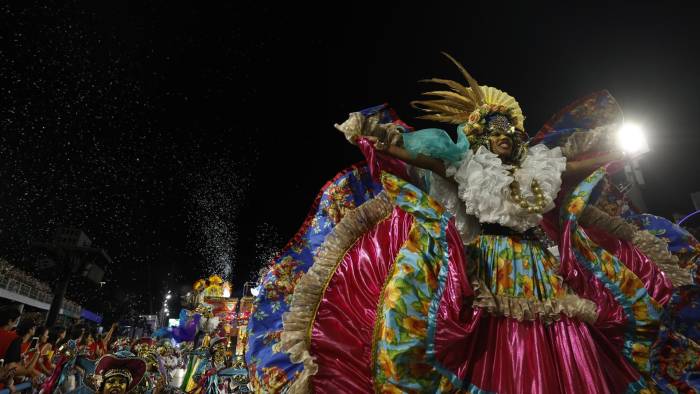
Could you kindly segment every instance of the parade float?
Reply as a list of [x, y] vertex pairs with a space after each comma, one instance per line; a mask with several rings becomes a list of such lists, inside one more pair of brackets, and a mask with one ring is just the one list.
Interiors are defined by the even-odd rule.
[[[162, 377], [164, 385], [171, 391], [180, 391], [190, 393], [237, 393], [248, 392], [248, 375], [244, 357], [246, 349], [246, 329], [253, 302], [252, 297], [231, 297], [231, 285], [216, 275], [197, 280], [183, 302], [183, 308], [180, 313], [178, 326], [159, 330], [155, 335], [162, 341], [147, 348], [133, 347], [143, 359], [154, 361], [149, 366], [149, 370]], [[149, 390], [155, 385], [155, 379], [145, 379]]]

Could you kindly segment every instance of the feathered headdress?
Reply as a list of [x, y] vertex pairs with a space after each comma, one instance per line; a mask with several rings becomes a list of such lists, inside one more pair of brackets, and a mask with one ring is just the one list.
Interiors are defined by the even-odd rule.
[[418, 118], [460, 125], [460, 129], [466, 133], [473, 146], [483, 144], [483, 137], [494, 127], [513, 135], [520, 142], [527, 140], [527, 135], [524, 131], [524, 116], [518, 102], [510, 95], [498, 89], [483, 85], [479, 85], [460, 63], [447, 53], [441, 52], [456, 65], [468, 83], [469, 88], [453, 80], [433, 78], [420, 81], [444, 85], [450, 89], [425, 92], [424, 95], [437, 98], [426, 100], [419, 100], [411, 102], [412, 107], [428, 113]]

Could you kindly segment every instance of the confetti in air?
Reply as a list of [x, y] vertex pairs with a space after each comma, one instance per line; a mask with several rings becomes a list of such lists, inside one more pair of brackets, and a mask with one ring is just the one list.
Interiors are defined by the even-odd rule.
[[[3, 46], [0, 61], [0, 155], [2, 162], [0, 173], [0, 259], [52, 287], [60, 267], [28, 248], [28, 241], [48, 241], [57, 226], [81, 228], [91, 239], [95, 247], [104, 248], [114, 263], [105, 267], [104, 283], [97, 286], [77, 276], [68, 291], [67, 298], [106, 316], [108, 320], [157, 311], [163, 291], [180, 288], [205, 273], [216, 273], [228, 277], [240, 275], [232, 271], [237, 265], [241, 238], [237, 221], [249, 189], [249, 167], [255, 163], [255, 147], [231, 138], [231, 129], [240, 118], [231, 108], [251, 103], [255, 90], [244, 85], [264, 57], [256, 56], [265, 49], [257, 45], [243, 52], [222, 44], [214, 66], [205, 64], [201, 56], [192, 56], [210, 37], [187, 33], [178, 25], [165, 40], [156, 24], [144, 23], [141, 18], [156, 18], [160, 13], [143, 4], [144, 11], [120, 15], [70, 0], [60, 2], [0, 4]], [[183, 76], [179, 70], [194, 68], [185, 62], [197, 57], [197, 71]], [[219, 105], [217, 97], [226, 96], [226, 107]], [[246, 168], [229, 158], [248, 163]], [[231, 28], [231, 35], [243, 34]]]
[[[256, 230], [256, 240], [255, 244], [256, 252], [256, 264], [259, 270], [269, 265], [281, 250], [285, 243], [283, 237], [279, 234], [277, 229], [274, 225], [267, 223], [260, 223]], [[250, 279], [256, 281], [259, 274], [258, 270], [250, 269]]]
[[203, 270], [207, 275], [216, 274], [227, 280], [231, 280], [231, 275], [237, 259], [236, 248], [239, 236], [236, 222], [240, 209], [240, 203], [245, 201], [246, 192], [250, 189], [249, 185], [250, 179], [246, 173], [242, 164], [221, 159], [215, 160], [201, 172], [190, 177], [190, 207], [188, 221], [190, 226], [189, 241], [192, 247], [197, 250], [204, 260]]

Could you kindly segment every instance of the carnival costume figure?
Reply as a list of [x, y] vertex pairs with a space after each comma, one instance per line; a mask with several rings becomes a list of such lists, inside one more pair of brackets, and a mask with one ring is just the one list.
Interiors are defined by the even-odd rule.
[[142, 359], [127, 351], [124, 351], [113, 354], [109, 354], [102, 357], [97, 362], [94, 373], [87, 376], [86, 383], [93, 391], [102, 394], [123, 394], [136, 390], [142, 380], [147, 368], [146, 362]]
[[[442, 129], [413, 130], [385, 105], [354, 113], [338, 129], [361, 150], [368, 162], [343, 171], [323, 188], [305, 224], [264, 275], [249, 326], [248, 365], [253, 389], [258, 392], [322, 393], [401, 392], [548, 393], [607, 393], [640, 392], [666, 386], [651, 354], [659, 335], [662, 314], [677, 287], [694, 283], [691, 270], [673, 259], [664, 240], [620, 217], [610, 215], [595, 206], [602, 184], [619, 166], [622, 154], [613, 150], [611, 143], [622, 119], [620, 108], [608, 92], [596, 92], [563, 109], [531, 139], [524, 131], [524, 116], [516, 99], [501, 90], [478, 84], [458, 62], [447, 55], [466, 79], [467, 85], [445, 79], [428, 79], [447, 88], [426, 93], [430, 98], [412, 104], [427, 113], [423, 118], [458, 126], [455, 139]], [[684, 372], [698, 367], [689, 362]]]

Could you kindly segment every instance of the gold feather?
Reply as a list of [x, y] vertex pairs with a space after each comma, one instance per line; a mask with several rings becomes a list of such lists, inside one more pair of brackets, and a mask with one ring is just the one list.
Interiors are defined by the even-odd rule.
[[470, 90], [464, 86], [457, 82], [450, 80], [435, 78], [428, 79], [419, 80], [419, 82], [428, 83], [433, 83], [442, 84], [447, 86], [457, 93], [473, 101], [474, 101], [474, 97]]
[[484, 102], [484, 94], [481, 89], [477, 82], [466, 70], [461, 64], [450, 55], [445, 52], [441, 53], [447, 57], [456, 65], [463, 75], [467, 80], [470, 86], [476, 97], [477, 105], [482, 105]]
[[453, 114], [460, 114], [465, 112], [463, 109], [457, 108], [451, 105], [442, 103], [437, 100], [431, 101], [414, 101], [410, 104], [415, 108], [419, 109], [426, 112], [438, 113]]
[[443, 100], [418, 100], [411, 102], [412, 106], [417, 109], [428, 112], [443, 112], [447, 114], [466, 113], [471, 113], [463, 108], [457, 103], [455, 103]]
[[474, 102], [469, 100], [461, 95], [454, 92], [448, 91], [431, 91], [423, 93], [423, 95], [442, 97], [442, 98], [459, 103], [462, 103], [464, 106], [472, 111], [477, 107]]
[[447, 99], [440, 99], [438, 100], [429, 100], [431, 101], [438, 104], [452, 107], [458, 109], [462, 112], [466, 112], [470, 113], [473, 112], [473, 106], [467, 106], [464, 102], [451, 100]]
[[465, 123], [468, 119], [468, 115], [464, 114], [465, 115], [449, 115], [431, 114], [423, 115], [418, 117], [419, 119], [423, 119], [446, 123], [459, 124]]

